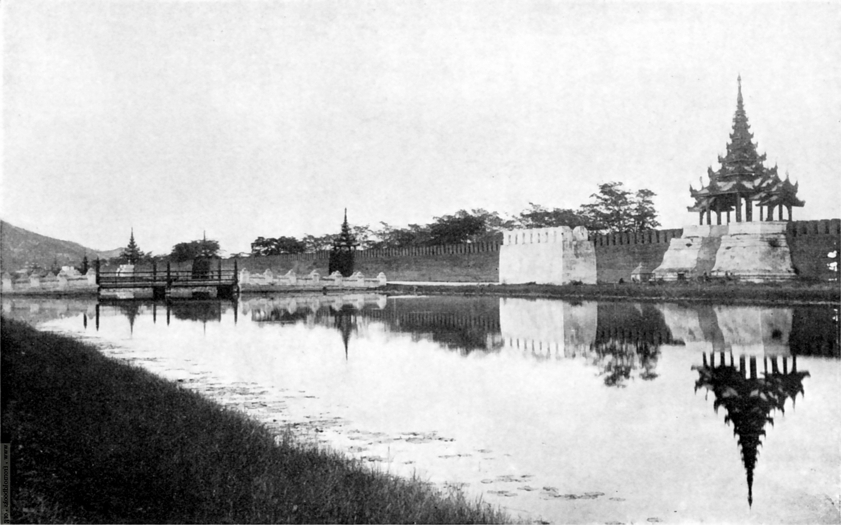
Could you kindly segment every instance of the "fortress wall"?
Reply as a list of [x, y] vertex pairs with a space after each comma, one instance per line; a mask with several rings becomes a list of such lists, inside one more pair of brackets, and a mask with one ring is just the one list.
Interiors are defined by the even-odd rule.
[[668, 249], [671, 239], [682, 235], [683, 229], [670, 229], [666, 230], [651, 230], [640, 233], [629, 233], [598, 235], [592, 235], [591, 239], [595, 245], [597, 278], [597, 282], [615, 283], [622, 279], [626, 282], [631, 282], [631, 272], [642, 262], [644, 273], [650, 273], [662, 263], [664, 254]]
[[468, 245], [454, 245], [419, 248], [415, 249], [373, 250], [367, 252], [380, 252], [374, 254], [363, 252], [356, 254], [354, 270], [360, 271], [367, 276], [376, 276], [380, 271], [386, 274], [388, 281], [428, 281], [451, 282], [499, 282], [499, 244], [488, 243], [483, 247]]
[[[380, 250], [364, 250], [356, 253], [355, 270], [360, 271], [367, 277], [374, 277], [382, 271], [389, 281], [499, 282], [499, 257], [501, 244], [492, 242]], [[597, 282], [615, 283], [620, 279], [630, 283], [632, 271], [642, 262], [644, 272], [651, 272], [661, 264], [671, 239], [682, 235], [683, 229], [649, 230], [638, 234], [627, 233], [589, 236], [595, 247]], [[792, 262], [801, 277], [827, 280], [839, 276], [827, 267], [832, 262], [838, 262], [839, 239], [841, 239], [841, 219], [814, 221], [796, 221], [789, 223], [786, 236], [791, 252]], [[271, 269], [275, 275], [282, 275], [293, 269], [299, 277], [316, 270], [324, 277], [328, 272], [328, 251], [312, 254], [289, 254], [238, 259], [238, 267], [256, 273]], [[191, 262], [172, 264], [172, 270], [190, 270]], [[233, 259], [223, 260], [223, 268], [233, 268]], [[138, 269], [151, 269], [151, 265], [138, 265]], [[166, 272], [166, 265], [159, 265], [158, 271]], [[827, 257], [834, 249], [835, 259]]]
[[[375, 277], [381, 272], [385, 273], [389, 281], [498, 282], [498, 265], [499, 243], [475, 243], [468, 244], [357, 251], [355, 258], [354, 271], [362, 272], [366, 277]], [[272, 256], [239, 259], [238, 267], [256, 273], [271, 269], [275, 275], [284, 274], [293, 269], [298, 276], [309, 274], [312, 270], [316, 270], [323, 276], [328, 275], [328, 251], [311, 254], [287, 254]], [[233, 260], [224, 260], [222, 268], [233, 267]]]
[[[786, 234], [786, 239], [791, 253], [792, 263], [799, 277], [823, 280], [838, 279], [839, 247], [841, 240], [841, 219], [832, 219], [828, 220], [804, 221], [794, 221], [789, 223]], [[834, 262], [835, 271], [831, 270], [829, 265]], [[828, 255], [834, 251], [834, 258]]]

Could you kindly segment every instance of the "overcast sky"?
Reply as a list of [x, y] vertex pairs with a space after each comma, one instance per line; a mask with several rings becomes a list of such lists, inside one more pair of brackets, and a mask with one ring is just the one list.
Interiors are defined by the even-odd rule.
[[246, 251], [257, 236], [337, 233], [346, 206], [351, 224], [420, 224], [461, 209], [481, 208], [514, 215], [532, 203], [572, 209], [587, 201], [599, 182], [621, 181], [630, 189], [651, 188], [664, 228], [696, 223], [688, 191], [724, 153], [736, 105], [737, 75], [741, 74], [746, 111], [761, 153], [799, 184], [806, 207], [794, 210], [796, 220], [838, 217], [841, 182], [841, 8], [837, 2], [782, 4], [643, 3], [516, 1], [234, 1], [89, 1], [3, 1], [3, 144], [0, 216], [15, 225], [98, 249], [125, 246], [132, 226], [141, 249], [165, 254], [176, 243], [209, 235], [228, 252]]

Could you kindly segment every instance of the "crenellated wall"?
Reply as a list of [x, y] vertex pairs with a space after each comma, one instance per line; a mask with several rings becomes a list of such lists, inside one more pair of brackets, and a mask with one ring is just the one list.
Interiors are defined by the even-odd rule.
[[[841, 240], [841, 219], [831, 219], [827, 220], [789, 222], [786, 233], [786, 237], [791, 253], [792, 263], [797, 273], [801, 277], [823, 280], [838, 279], [839, 247]], [[834, 251], [834, 257], [829, 256]], [[831, 269], [834, 262], [834, 271]]]
[[[356, 253], [355, 270], [370, 278], [384, 272], [389, 281], [474, 282], [499, 282], [500, 243], [474, 243], [469, 244], [378, 250], [363, 250]], [[589, 238], [595, 251], [597, 283], [617, 283], [620, 279], [630, 283], [632, 273], [640, 265], [642, 273], [650, 273], [660, 265], [672, 239], [681, 237], [684, 229], [665, 229], [634, 233], [610, 234], [605, 235], [591, 234]], [[838, 277], [828, 266], [835, 261], [837, 269], [841, 219], [816, 221], [795, 221], [787, 225], [786, 239], [791, 251], [792, 264], [800, 277], [825, 280]], [[238, 259], [238, 268], [261, 274], [268, 268], [277, 276], [293, 270], [297, 275], [306, 275], [315, 270], [322, 275], [328, 275], [328, 252], [293, 254]], [[190, 268], [190, 262], [171, 265], [173, 270]], [[223, 269], [233, 268], [233, 259], [223, 260]], [[520, 235], [532, 235], [538, 230], [522, 230]], [[835, 250], [834, 259], [828, 256]], [[166, 269], [159, 266], [159, 272]]]
[[640, 233], [622, 233], [590, 236], [595, 246], [596, 258], [597, 281], [604, 283], [616, 283], [621, 279], [625, 282], [630, 282], [632, 273], [641, 263], [643, 273], [650, 273], [662, 263], [664, 255], [668, 248], [671, 239], [682, 236], [683, 229], [668, 229], [666, 230], [652, 230]]

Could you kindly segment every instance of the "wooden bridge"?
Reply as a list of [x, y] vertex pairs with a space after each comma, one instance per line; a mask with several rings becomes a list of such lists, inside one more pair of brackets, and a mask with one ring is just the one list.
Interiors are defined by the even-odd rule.
[[220, 260], [218, 267], [214, 269], [209, 268], [186, 270], [172, 270], [169, 262], [164, 270], [159, 270], [155, 264], [151, 270], [109, 271], [102, 271], [98, 260], [96, 264], [96, 280], [99, 294], [104, 290], [130, 291], [135, 290], [151, 290], [153, 299], [165, 299], [171, 297], [213, 296], [218, 298], [229, 299], [236, 297], [239, 293], [238, 272], [237, 263], [235, 259], [233, 269], [222, 269]]

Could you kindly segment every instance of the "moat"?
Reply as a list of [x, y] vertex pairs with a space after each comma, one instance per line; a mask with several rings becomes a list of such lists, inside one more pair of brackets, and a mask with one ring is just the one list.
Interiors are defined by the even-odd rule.
[[3, 315], [30, 321], [41, 329], [71, 334], [98, 345], [103, 353], [141, 366], [248, 414], [280, 432], [291, 426], [305, 438], [333, 447], [381, 469], [456, 487], [528, 519], [555, 522], [838, 522], [841, 425], [841, 356], [837, 308], [823, 306], [761, 307], [474, 297], [392, 297], [361, 295], [245, 298], [237, 303], [216, 301], [99, 303], [94, 299], [3, 298]]

